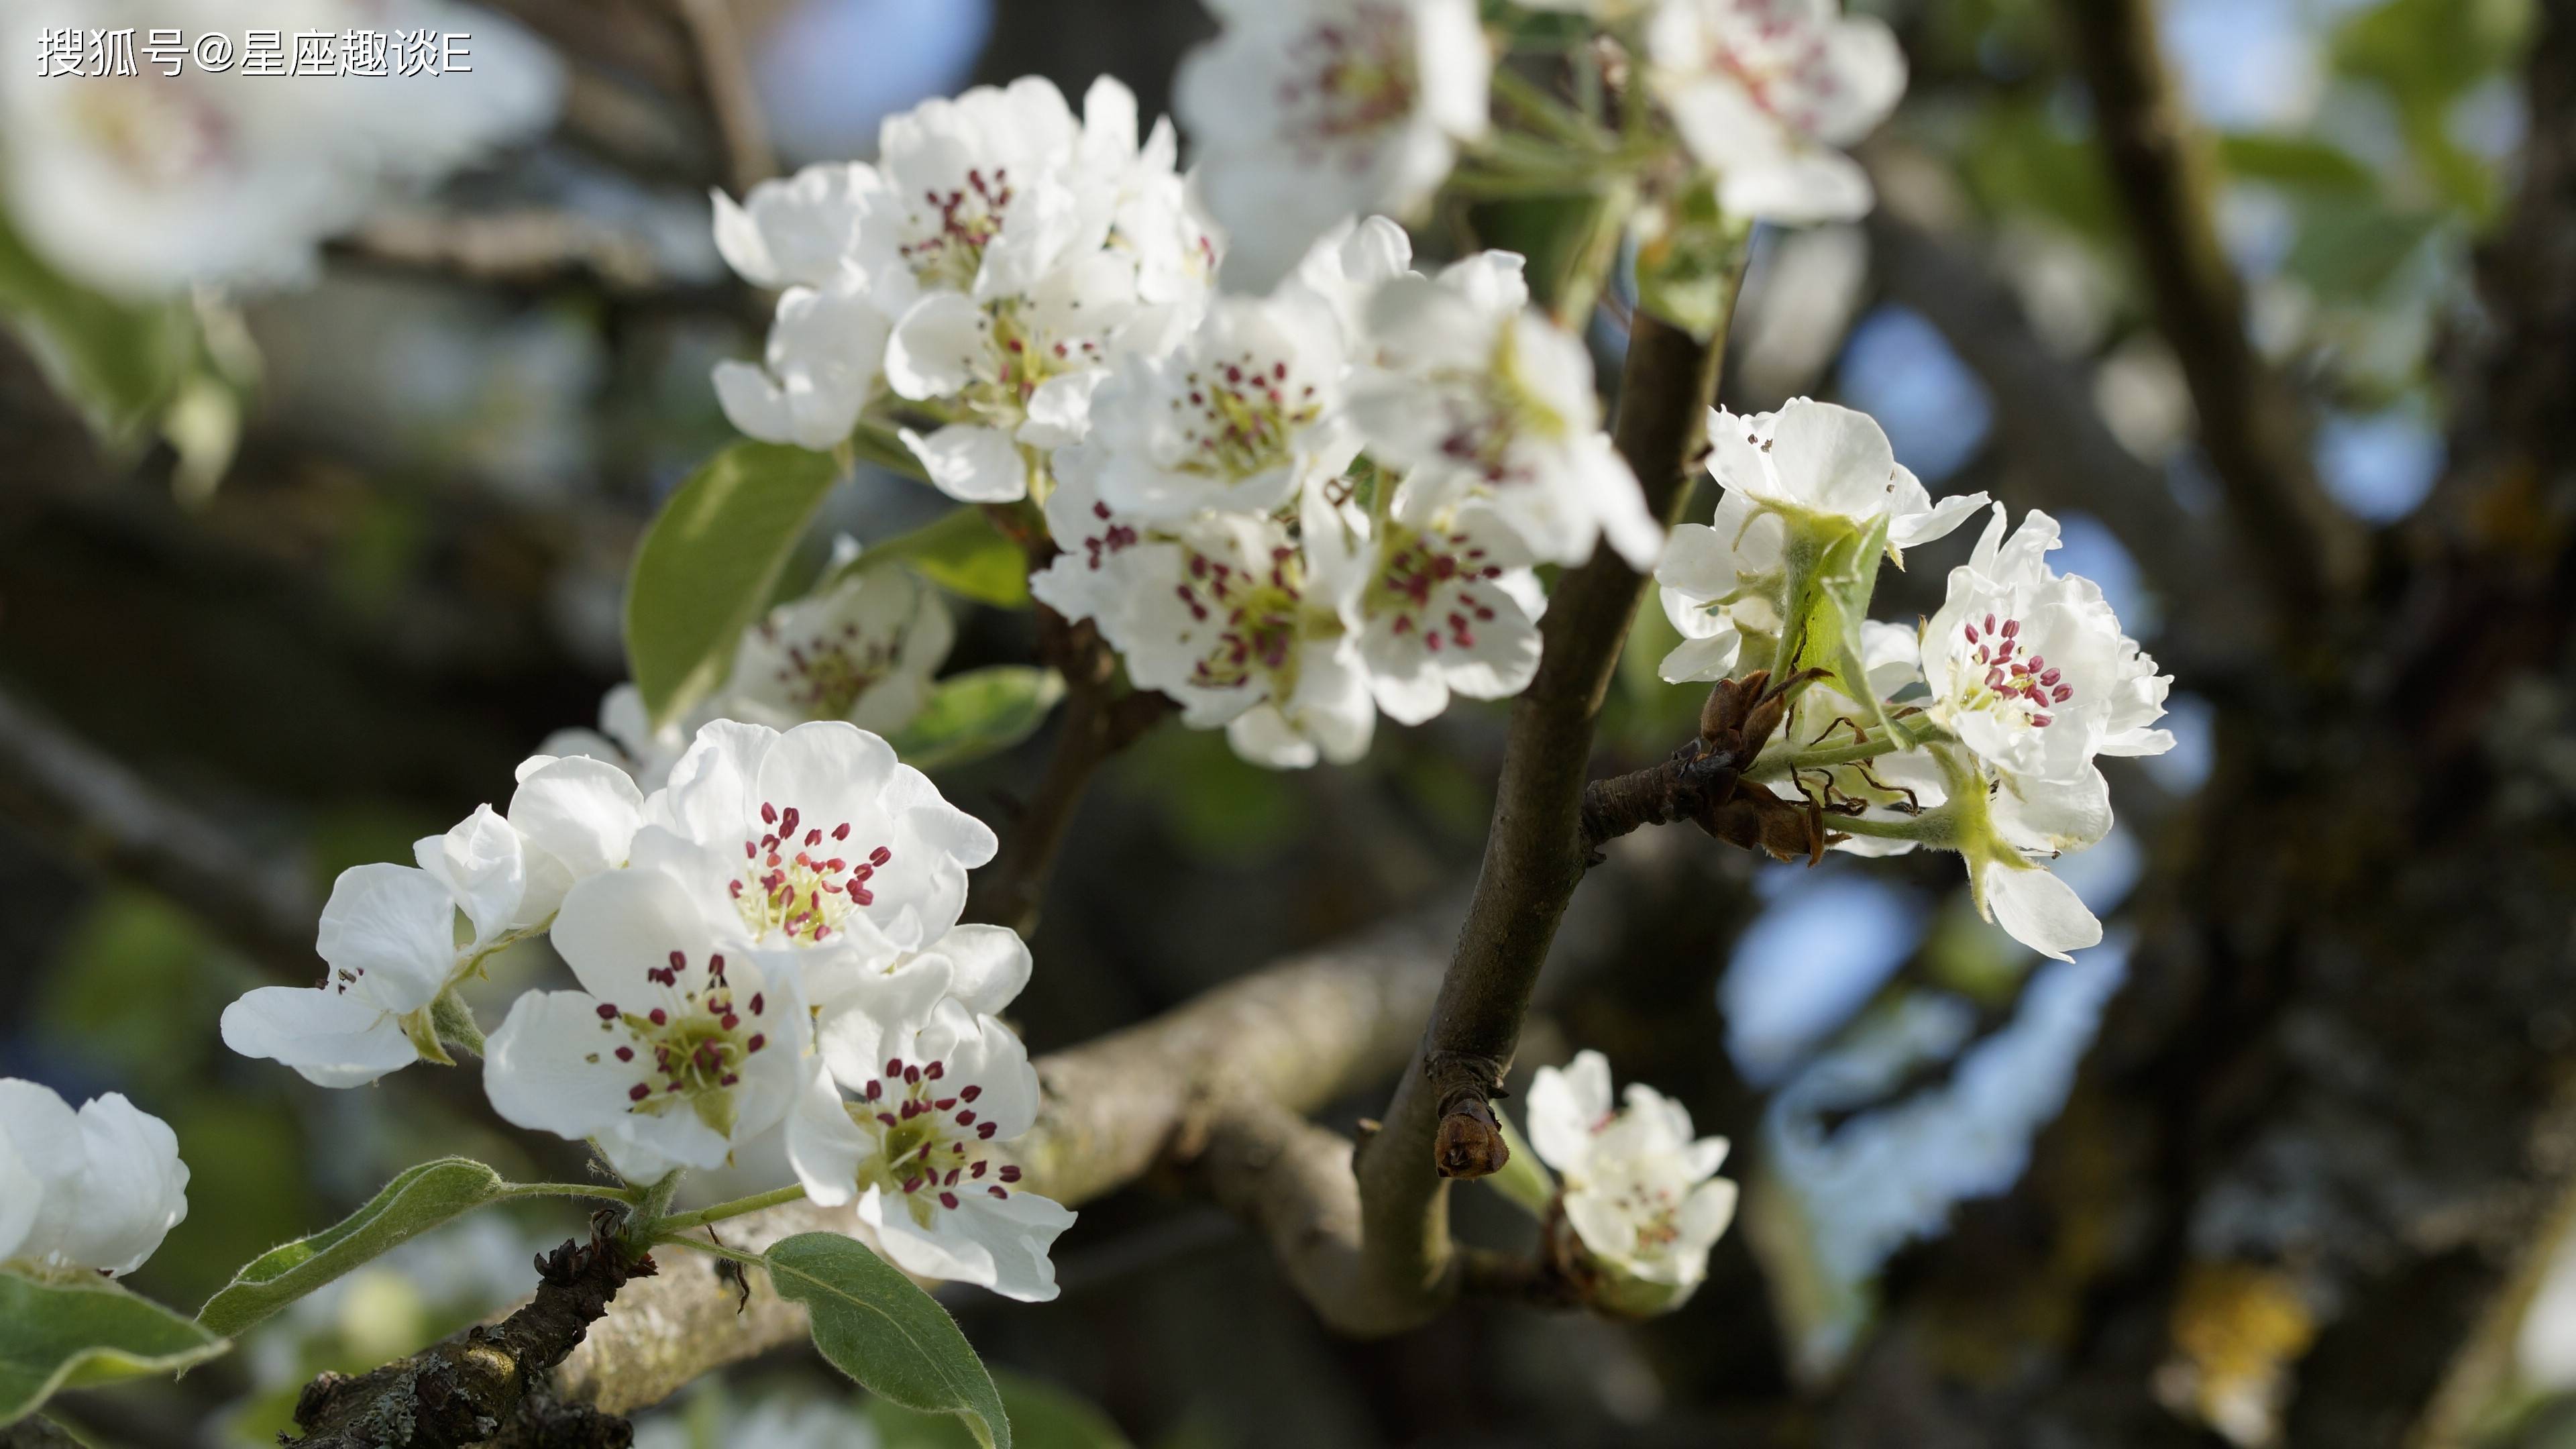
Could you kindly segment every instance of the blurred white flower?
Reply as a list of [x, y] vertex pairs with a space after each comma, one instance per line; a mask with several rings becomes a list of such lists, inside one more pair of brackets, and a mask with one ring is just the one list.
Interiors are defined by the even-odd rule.
[[1452, 169], [1459, 143], [1485, 134], [1492, 53], [1472, 0], [1211, 0], [1222, 27], [1217, 38], [1185, 58], [1175, 82], [1176, 107], [1195, 144], [1198, 173], [1210, 209], [1230, 235], [1226, 281], [1240, 290], [1263, 291], [1288, 272], [1316, 238], [1355, 213], [1418, 210]]
[[731, 359], [717, 363], [711, 378], [726, 418], [747, 436], [826, 452], [846, 440], [881, 384], [889, 324], [853, 278], [843, 278], [824, 288], [794, 285], [780, 296], [761, 365]]
[[330, 971], [316, 988], [272, 986], [253, 989], [224, 1010], [220, 1030], [226, 1045], [241, 1055], [279, 1060], [320, 1087], [359, 1086], [439, 1051], [428, 1011], [462, 960], [455, 943], [457, 904], [447, 885], [426, 870], [387, 863], [370, 863], [342, 871], [323, 910], [316, 949]]
[[[128, 297], [163, 297], [195, 284], [272, 284], [297, 280], [313, 270], [315, 243], [347, 228], [405, 188], [427, 182], [542, 129], [557, 111], [563, 80], [551, 54], [519, 27], [489, 12], [428, 0], [198, 0], [187, 8], [188, 36], [224, 35], [232, 68], [211, 74], [192, 49], [177, 76], [143, 55], [144, 33], [177, 17], [136, 0], [30, 0], [9, 6], [0, 35], [12, 55], [33, 55], [39, 32], [62, 25], [137, 28], [136, 75], [41, 77], [33, 65], [0, 66], [0, 190], [15, 228], [47, 261], [83, 283]], [[351, 74], [343, 35], [397, 30], [470, 33], [470, 72], [408, 73], [378, 52], [383, 74]], [[252, 30], [329, 33], [336, 74], [245, 74], [239, 39]]]
[[91, 1100], [75, 1112], [56, 1092], [36, 1082], [0, 1078], [0, 1263], [44, 1273], [125, 1275], [141, 1265], [186, 1215], [189, 1174], [169, 1126], [114, 1092]]
[[567, 894], [551, 939], [583, 990], [524, 993], [487, 1044], [485, 1087], [497, 1114], [516, 1125], [595, 1143], [613, 1168], [632, 1182], [654, 1180], [676, 1167], [716, 1168], [736, 1147], [782, 1121], [802, 1080], [811, 1025], [794, 965], [752, 948], [739, 918], [687, 882], [645, 866], [594, 875]]
[[1735, 1182], [1714, 1176], [1729, 1150], [1725, 1138], [1694, 1138], [1688, 1109], [1642, 1084], [1629, 1085], [1624, 1106], [1614, 1109], [1609, 1064], [1599, 1052], [1584, 1051], [1563, 1070], [1544, 1066], [1535, 1073], [1526, 1102], [1530, 1143], [1541, 1159], [1562, 1176], [1562, 1214], [1582, 1245], [1587, 1265], [1600, 1275], [1591, 1300], [1613, 1311], [1643, 1316], [1679, 1307], [1706, 1277], [1708, 1252], [1732, 1221], [1738, 1195]]
[[828, 1013], [818, 1027], [817, 1048], [825, 1070], [812, 1077], [787, 1128], [790, 1156], [810, 1199], [830, 1206], [850, 1202], [895, 1265], [924, 1276], [976, 1283], [1021, 1301], [1047, 1301], [1058, 1294], [1049, 1253], [1053, 1240], [1075, 1219], [1073, 1212], [1020, 1186], [1021, 1169], [994, 1154], [1033, 1125], [1040, 1098], [1040, 1082], [1019, 1040], [994, 1017], [976, 1015], [954, 999], [881, 991]]
[[1720, 206], [1733, 216], [1789, 223], [1853, 220], [1868, 212], [1874, 196], [1866, 171], [1839, 150], [1860, 140], [1892, 111], [1906, 84], [1905, 62], [1893, 34], [1875, 17], [1842, 17], [1838, 0], [1662, 0], [1648, 24], [1649, 77], [1694, 157], [1718, 176]]
[[842, 720], [876, 734], [890, 734], [911, 722], [928, 699], [932, 680], [954, 641], [954, 624], [935, 590], [906, 568], [888, 567], [851, 575], [816, 594], [780, 606], [743, 633], [727, 683], [719, 693], [722, 710], [734, 717], [785, 729], [810, 720]]
[[1366, 309], [1369, 334], [1381, 361], [1353, 386], [1349, 409], [1373, 458], [1409, 470], [1395, 498], [1395, 515], [1412, 526], [1424, 527], [1466, 498], [1483, 498], [1537, 559], [1571, 565], [1587, 561], [1602, 537], [1636, 569], [1651, 569], [1663, 545], [1663, 529], [1648, 511], [1634, 475], [1601, 430], [1590, 357], [1580, 342], [1531, 308], [1519, 256], [1487, 251], [1454, 264], [1434, 278], [1402, 275], [1378, 288]]

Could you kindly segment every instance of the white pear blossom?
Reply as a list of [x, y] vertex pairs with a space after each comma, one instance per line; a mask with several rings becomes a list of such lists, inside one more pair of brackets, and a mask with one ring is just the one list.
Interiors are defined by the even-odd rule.
[[[386, 200], [539, 130], [557, 111], [562, 85], [559, 67], [534, 37], [492, 13], [428, 0], [196, 0], [185, 12], [188, 38], [224, 36], [230, 67], [213, 73], [192, 52], [177, 76], [139, 54], [132, 75], [38, 75], [38, 34], [65, 25], [132, 35], [139, 52], [151, 28], [176, 23], [174, 11], [133, 0], [27, 0], [8, 6], [3, 31], [12, 62], [0, 70], [0, 191], [13, 228], [48, 262], [84, 284], [129, 297], [163, 297], [197, 284], [272, 284], [298, 280], [313, 271], [316, 243], [353, 225]], [[349, 74], [344, 33], [469, 33], [471, 70], [432, 74], [379, 52], [382, 74]], [[335, 73], [251, 74], [243, 52], [246, 31], [328, 34]]]
[[1901, 563], [1902, 549], [1947, 536], [1988, 499], [1983, 492], [1933, 499], [1917, 477], [1898, 463], [1881, 427], [1864, 412], [1800, 398], [1771, 413], [1747, 415], [1711, 410], [1709, 471], [1724, 488], [1711, 524], [1676, 526], [1656, 572], [1663, 607], [1684, 639], [1661, 663], [1667, 681], [1715, 681], [1735, 672], [1745, 635], [1776, 637], [1788, 623], [1782, 612], [1794, 545], [1809, 552], [1824, 546], [1818, 533], [1868, 532], [1885, 522], [1889, 556]]
[[1350, 215], [1379, 211], [1410, 212], [1427, 202], [1454, 165], [1458, 144], [1485, 134], [1492, 53], [1472, 0], [1212, 0], [1222, 28], [1217, 38], [1185, 59], [1175, 81], [1176, 106], [1197, 147], [1199, 175], [1210, 209], [1232, 238], [1225, 276], [1234, 287], [1260, 292], [1285, 275], [1316, 238]]
[[1688, 1109], [1642, 1084], [1629, 1084], [1624, 1106], [1614, 1109], [1609, 1064], [1599, 1052], [1584, 1051], [1563, 1070], [1542, 1066], [1535, 1075], [1526, 1101], [1530, 1142], [1539, 1157], [1562, 1177], [1561, 1209], [1592, 1266], [1602, 1274], [1595, 1301], [1616, 1311], [1644, 1315], [1677, 1307], [1705, 1280], [1709, 1250], [1731, 1222], [1738, 1197], [1735, 1182], [1714, 1176], [1729, 1150], [1726, 1138], [1694, 1138]]
[[1517, 695], [1535, 674], [1541, 651], [1536, 621], [1546, 605], [1527, 548], [1485, 503], [1470, 500], [1421, 529], [1391, 518], [1373, 523], [1353, 510], [1307, 510], [1304, 546], [1319, 587], [1338, 601], [1346, 625], [1354, 634], [1370, 692], [1383, 712], [1400, 723], [1417, 725], [1444, 712], [1453, 693], [1481, 700]]
[[321, 985], [310, 988], [276, 986], [255, 988], [224, 1010], [220, 1029], [226, 1045], [242, 1055], [278, 1060], [321, 1087], [350, 1087], [370, 1082], [421, 1057], [443, 1058], [428, 1011], [462, 960], [456, 942], [457, 903], [446, 884], [426, 870], [387, 863], [370, 863], [342, 871], [323, 910], [316, 949], [329, 969]]
[[731, 359], [717, 364], [712, 381], [727, 419], [747, 436], [827, 452], [848, 438], [866, 405], [879, 393], [890, 326], [854, 273], [821, 289], [798, 285], [781, 294], [761, 365]]
[[703, 728], [652, 805], [652, 820], [634, 841], [635, 864], [660, 868], [733, 917], [749, 940], [766, 948], [846, 948], [876, 960], [923, 949], [947, 936], [963, 912], [967, 870], [988, 863], [998, 846], [991, 828], [945, 801], [926, 775], [900, 762], [884, 739], [841, 721], [812, 721], [784, 731], [753, 723], [717, 720]]
[[1093, 437], [1103, 459], [1097, 486], [1108, 506], [1145, 520], [1176, 521], [1207, 509], [1269, 513], [1311, 483], [1340, 473], [1357, 453], [1359, 443], [1338, 411], [1344, 368], [1344, 338], [1327, 302], [1291, 281], [1268, 298], [1220, 297], [1177, 351], [1160, 357], [1132, 356], [1118, 366], [1092, 396]]
[[1854, 220], [1868, 212], [1874, 196], [1865, 170], [1839, 150], [1860, 140], [1892, 111], [1906, 84], [1905, 61], [1893, 34], [1875, 17], [1843, 17], [1838, 0], [1662, 0], [1648, 23], [1648, 74], [1693, 156], [1718, 175], [1718, 203], [1732, 216], [1790, 223]]
[[992, 1015], [977, 1015], [954, 999], [898, 998], [889, 992], [828, 1014], [818, 1029], [817, 1050], [825, 1070], [811, 1077], [788, 1127], [789, 1156], [810, 1199], [828, 1205], [850, 1203], [893, 1263], [922, 1276], [976, 1283], [1021, 1301], [1046, 1301], [1057, 1296], [1050, 1246], [1076, 1215], [1021, 1186], [1022, 1169], [996, 1153], [1033, 1125], [1040, 1097], [1038, 1077], [1018, 1039]]
[[[323, 909], [316, 949], [330, 971], [317, 987], [257, 987], [225, 1009], [220, 1022], [224, 1042], [242, 1055], [279, 1060], [319, 1086], [346, 1087], [368, 1083], [417, 1059], [446, 1061], [430, 1011], [442, 992], [492, 952], [543, 927], [574, 882], [622, 866], [643, 814], [644, 798], [624, 772], [599, 759], [537, 756], [524, 763], [507, 817], [483, 805], [451, 831], [416, 843], [417, 867], [375, 862], [343, 871]], [[461, 910], [469, 925], [461, 942], [455, 921]]]
[[177, 1138], [168, 1125], [114, 1092], [91, 1100], [75, 1111], [54, 1090], [32, 1081], [0, 1078], [0, 1264], [41, 1275], [130, 1273], [155, 1252], [170, 1229], [186, 1217], [189, 1170], [179, 1157]]
[[1353, 384], [1350, 410], [1374, 459], [1411, 470], [1396, 495], [1395, 516], [1419, 528], [1470, 496], [1484, 499], [1539, 560], [1581, 564], [1603, 537], [1638, 570], [1652, 568], [1663, 544], [1663, 529], [1648, 511], [1636, 479], [1601, 429], [1590, 358], [1580, 342], [1530, 308], [1519, 256], [1488, 251], [1448, 267], [1436, 278], [1401, 276], [1378, 288], [1368, 306], [1368, 330], [1384, 364]]
[[485, 1084], [496, 1113], [517, 1126], [594, 1142], [613, 1168], [631, 1181], [650, 1181], [677, 1167], [722, 1167], [736, 1147], [782, 1122], [807, 1072], [810, 1019], [793, 961], [756, 949], [735, 912], [687, 881], [646, 865], [592, 876], [567, 894], [550, 938], [583, 989], [521, 995], [488, 1043]]
[[954, 623], [934, 590], [908, 569], [891, 567], [850, 574], [814, 595], [785, 604], [745, 631], [720, 699], [727, 715], [784, 729], [809, 720], [843, 720], [875, 733], [888, 734], [911, 722], [929, 698], [932, 680], [954, 641]]
[[1051, 528], [1064, 552], [1032, 581], [1032, 594], [1069, 619], [1091, 619], [1123, 656], [1136, 686], [1164, 691], [1182, 704], [1184, 724], [1194, 728], [1226, 727], [1230, 745], [1246, 759], [1276, 768], [1303, 768], [1322, 758], [1344, 763], [1365, 754], [1376, 715], [1356, 644], [1342, 620], [1336, 599], [1309, 586], [1307, 562], [1286, 526], [1263, 514], [1207, 514], [1167, 532], [1148, 531], [1107, 507], [1097, 492], [1099, 452], [1087, 445], [1057, 453], [1058, 487], [1046, 506]]
[[2044, 557], [2059, 546], [2059, 527], [2050, 515], [2032, 510], [2007, 540], [2005, 511], [1998, 505], [1969, 562], [1951, 571], [1946, 603], [1924, 628], [1921, 663], [1931, 695], [1925, 711], [2009, 780], [2074, 781], [2090, 771], [2095, 755], [2152, 755], [2172, 749], [2174, 737], [2152, 725], [2162, 714], [2172, 677], [2156, 673], [2155, 662], [2125, 632], [2096, 584], [2079, 576], [2059, 576]]
[[739, 204], [719, 189], [711, 193], [714, 216], [714, 241], [721, 257], [745, 280], [757, 286], [826, 288], [852, 274], [863, 197], [882, 184], [873, 168], [853, 163], [817, 163], [789, 177], [760, 181]]

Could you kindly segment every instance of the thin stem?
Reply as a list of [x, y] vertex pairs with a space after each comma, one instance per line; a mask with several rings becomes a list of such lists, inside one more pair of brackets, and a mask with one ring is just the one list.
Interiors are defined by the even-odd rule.
[[1492, 72], [1491, 87], [1495, 98], [1544, 131], [1587, 151], [1604, 151], [1611, 148], [1611, 139], [1581, 114], [1563, 104], [1543, 88], [1507, 65], [1497, 65]]
[[919, 459], [895, 432], [879, 424], [863, 419], [854, 429], [845, 445], [849, 461], [858, 461], [923, 482], [929, 481], [926, 470]]
[[683, 1213], [662, 1217], [648, 1225], [651, 1232], [658, 1234], [678, 1233], [805, 1198], [806, 1190], [800, 1183]]
[[618, 1186], [554, 1182], [516, 1183], [507, 1185], [500, 1194], [502, 1201], [541, 1197], [570, 1197], [615, 1202], [633, 1206], [641, 1200], [636, 1188]]
[[1948, 838], [1949, 832], [1931, 817], [1938, 812], [1928, 812], [1924, 817], [1895, 820], [1880, 819], [1866, 816], [1830, 816], [1829, 829], [1846, 834], [1888, 839], [1925, 842]]
[[1900, 721], [1891, 719], [1886, 727], [1890, 738], [1861, 740], [1848, 745], [1775, 753], [1757, 761], [1746, 777], [1760, 782], [1779, 778], [1800, 770], [1864, 762], [1887, 754], [1911, 750], [1949, 738], [1945, 731], [1929, 724], [1918, 734]]
[[666, 1233], [655, 1236], [653, 1241], [656, 1246], [667, 1245], [680, 1246], [746, 1266], [767, 1267], [765, 1259], [757, 1254], [701, 1239]]

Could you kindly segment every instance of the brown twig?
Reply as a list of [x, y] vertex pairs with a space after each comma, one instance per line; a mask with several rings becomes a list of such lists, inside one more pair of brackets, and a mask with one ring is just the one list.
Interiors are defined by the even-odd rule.
[[720, 295], [715, 278], [681, 279], [668, 275], [653, 247], [640, 237], [603, 226], [576, 213], [543, 207], [475, 214], [445, 213], [421, 207], [381, 213], [330, 246], [335, 255], [390, 269], [433, 271], [475, 282], [521, 287], [588, 281], [619, 297], [702, 289], [710, 298]]
[[563, 1362], [630, 1279], [653, 1276], [657, 1268], [650, 1255], [635, 1256], [612, 1235], [597, 1233], [587, 1245], [568, 1241], [536, 1261], [540, 1284], [533, 1298], [494, 1327], [478, 1326], [406, 1360], [354, 1377], [326, 1373], [307, 1385], [293, 1411], [307, 1449], [461, 1449], [509, 1433], [522, 1443], [611, 1446], [631, 1442], [631, 1430], [597, 1410], [534, 1399], [546, 1436], [515, 1426], [544, 1374]]
[[[1456, 1287], [1447, 1229], [1443, 1171], [1492, 1170], [1508, 1158], [1486, 1102], [1511, 1058], [1541, 967], [1585, 864], [1580, 815], [1595, 719], [1646, 580], [1605, 547], [1588, 563], [1565, 574], [1549, 600], [1539, 672], [1513, 707], [1493, 820], [1476, 889], [1423, 1040], [1420, 1069], [1402, 1078], [1381, 1130], [1362, 1148], [1358, 1163], [1373, 1281], [1402, 1294], [1406, 1311], [1377, 1326], [1390, 1330], [1427, 1317]], [[1642, 312], [1636, 317], [1623, 372], [1615, 440], [1659, 517], [1675, 512], [1700, 453], [1723, 350]]]
[[2249, 341], [2241, 286], [2217, 234], [2208, 156], [2192, 134], [2157, 40], [2154, 0], [2061, 0], [2060, 10], [2093, 98], [2096, 126], [2128, 218], [2162, 331], [2178, 358], [2198, 413], [2199, 434], [2245, 541], [2267, 562], [2261, 575], [2284, 619], [2303, 620], [2320, 602], [2352, 592], [2366, 563], [2362, 531], [2322, 491], [2309, 456], [2306, 419], [2286, 383], [2256, 356]]

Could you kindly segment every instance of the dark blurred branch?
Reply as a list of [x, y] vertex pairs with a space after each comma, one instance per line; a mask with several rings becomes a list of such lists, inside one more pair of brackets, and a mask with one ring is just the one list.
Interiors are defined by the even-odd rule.
[[2353, 593], [2366, 562], [2361, 528], [2326, 496], [2315, 475], [2303, 409], [2284, 381], [2256, 356], [2249, 340], [2241, 285], [2219, 240], [2213, 210], [2211, 158], [2191, 130], [2158, 44], [2155, 0], [2063, 0], [2059, 7], [2094, 101], [2095, 122], [2136, 243], [2161, 329], [2180, 362], [2196, 407], [2201, 438], [2245, 542], [2266, 562], [2259, 573], [2285, 620], [2295, 621], [2324, 601]]
[[674, 0], [693, 43], [699, 86], [724, 146], [730, 183], [737, 195], [747, 195], [754, 185], [776, 174], [777, 164], [732, 0]]
[[2085, 384], [2089, 370], [2051, 350], [2040, 337], [2010, 286], [1966, 252], [1882, 206], [1867, 221], [1873, 260], [1889, 297], [1925, 316], [1986, 386], [2010, 465], [2007, 475], [2025, 506], [2092, 512], [2116, 534], [2167, 608], [2175, 629], [2205, 651], [2241, 631], [2252, 569], [2212, 568], [2231, 543], [2219, 530], [2179, 506], [2160, 469], [2141, 461], [2110, 432]]
[[[1579, 821], [1597, 713], [1646, 582], [1604, 545], [1590, 562], [1559, 579], [1542, 625], [1543, 652], [1536, 678], [1513, 704], [1494, 812], [1475, 892], [1424, 1037], [1419, 1070], [1403, 1075], [1381, 1131], [1361, 1149], [1358, 1161], [1372, 1279], [1406, 1306], [1379, 1327], [1390, 1331], [1428, 1317], [1456, 1288], [1446, 1221], [1446, 1175], [1460, 1169], [1494, 1170], [1507, 1158], [1488, 1105], [1516, 1048], [1521, 1024], [1560, 920], [1587, 865]], [[1724, 346], [1701, 342], [1648, 314], [1636, 316], [1624, 365], [1614, 438], [1658, 517], [1670, 518], [1701, 455]]]
[[337, 256], [390, 268], [439, 272], [473, 282], [538, 287], [568, 281], [591, 283], [621, 296], [703, 289], [711, 299], [721, 295], [715, 286], [669, 277], [651, 245], [641, 238], [599, 225], [572, 211], [534, 208], [502, 212], [469, 214], [410, 209], [377, 215], [329, 248]]
[[134, 772], [0, 691], [0, 812], [55, 848], [63, 857], [146, 887], [186, 909], [283, 976], [305, 981], [319, 974], [313, 946], [316, 904], [300, 869], [286, 857], [264, 857], [220, 826], [161, 793]]

